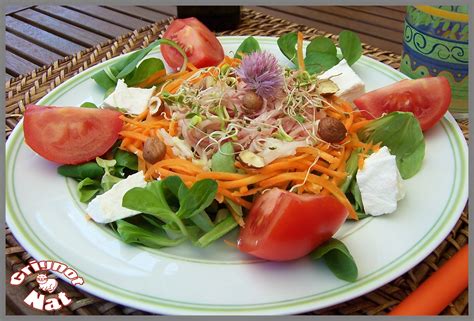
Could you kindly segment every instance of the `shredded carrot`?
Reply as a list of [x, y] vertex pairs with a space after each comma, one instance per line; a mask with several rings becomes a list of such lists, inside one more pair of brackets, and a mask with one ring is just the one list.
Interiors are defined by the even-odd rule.
[[192, 63], [188, 61], [187, 66], [187, 68], [193, 71], [197, 71], [199, 69], [192, 64]]
[[361, 120], [363, 121], [354, 122], [350, 128], [349, 127], [349, 131], [352, 133], [355, 133], [373, 121], [374, 120]]
[[140, 150], [135, 146], [131, 144], [126, 146], [126, 149], [132, 153], [134, 153], [138, 158], [143, 160], [143, 152]]
[[300, 71], [304, 71], [305, 69], [304, 59], [303, 50], [303, 34], [300, 32], [298, 32], [297, 37], [297, 54], [298, 66]]
[[[158, 168], [156, 171], [158, 172], [159, 176], [164, 178], [169, 176], [173, 176], [177, 174], [176, 173], [170, 170], [169, 170], [162, 168]], [[195, 182], [196, 180], [195, 176], [193, 176], [182, 174], [181, 173], [177, 176], [180, 176], [183, 180], [184, 181]], [[151, 170], [149, 169], [147, 172], [148, 172]], [[147, 178], [147, 176], [144, 177]]]
[[265, 169], [272, 164], [285, 163], [297, 161], [307, 158], [310, 155], [302, 153], [302, 155], [294, 156], [283, 157], [275, 160], [269, 165], [265, 166]]
[[239, 192], [241, 193], [245, 193], [248, 192], [248, 187], [247, 186], [243, 186], [239, 188]]
[[166, 70], [164, 69], [162, 69], [151, 75], [146, 79], [140, 83], [137, 86], [143, 88], [150, 87], [157, 82], [156, 81], [166, 75]]
[[333, 163], [337, 161], [337, 159], [333, 156], [326, 152], [316, 148], [312, 147], [298, 147], [296, 150], [297, 153], [307, 153], [312, 155], [316, 157], [320, 157], [326, 161], [330, 163]]
[[169, 92], [171, 93], [175, 92], [178, 87], [185, 81], [201, 69], [197, 69], [192, 71], [184, 73], [181, 75], [176, 79], [164, 87], [164, 90]]
[[312, 165], [310, 168], [308, 167], [312, 164], [309, 161], [305, 161], [304, 164], [308, 168], [323, 173], [327, 175], [343, 179], [344, 178], [348, 175], [344, 172], [337, 170], [337, 171], [321, 166], [317, 164]]
[[[324, 110], [327, 115], [340, 119], [349, 132], [344, 140], [338, 144], [320, 142], [313, 146], [299, 147], [293, 155], [280, 158], [261, 168], [250, 167], [239, 161], [235, 161], [235, 167], [239, 169], [239, 173], [216, 172], [210, 171], [188, 159], [183, 159], [174, 154], [172, 146], [167, 146], [164, 158], [154, 164], [147, 163], [143, 157], [144, 142], [151, 137], [157, 137], [164, 142], [162, 133], [166, 132], [175, 138], [181, 131], [176, 120], [170, 120], [171, 114], [153, 115], [147, 110], [136, 116], [119, 116], [123, 123], [123, 127], [120, 133], [122, 140], [120, 148], [135, 154], [138, 158], [139, 169], [144, 171], [146, 180], [169, 177], [174, 175], [179, 176], [188, 187], [199, 180], [208, 178], [216, 180], [218, 187], [215, 199], [220, 203], [230, 200], [249, 210], [252, 205], [250, 199], [270, 188], [291, 189], [299, 194], [309, 193], [321, 195], [332, 195], [347, 207], [351, 218], [357, 219], [354, 210], [342, 191], [338, 187], [347, 175], [345, 171], [346, 163], [355, 147], [363, 150], [359, 155], [358, 165], [363, 167], [363, 162], [369, 153], [378, 149], [381, 144], [364, 143], [357, 137], [357, 131], [372, 121], [365, 119], [359, 111], [354, 111], [349, 103], [340, 98], [329, 98]], [[156, 74], [146, 80], [142, 85], [148, 85], [152, 82], [163, 83], [162, 90], [174, 93], [185, 83], [197, 83], [207, 76], [217, 77], [221, 67], [227, 64], [234, 67], [241, 63], [240, 59], [232, 58], [226, 56], [217, 67], [198, 68], [191, 63], [187, 64], [186, 69], [172, 74]], [[305, 70], [303, 55], [303, 35], [298, 32], [297, 41], [298, 66], [301, 71]], [[243, 219], [230, 208], [229, 209], [234, 219], [239, 225], [243, 226]]]
[[146, 108], [145, 110], [134, 118], [135, 121], [140, 121], [144, 119], [145, 119], [149, 112], [148, 108], [147, 110]]
[[359, 170], [363, 169], [364, 161], [364, 155], [363, 153], [359, 153], [358, 158], [358, 168]]
[[[248, 191], [244, 192], [238, 191], [232, 192], [232, 195], [238, 197], [242, 197], [254, 195], [260, 192], [266, 188], [261, 187], [257, 187], [257, 188], [248, 189]], [[287, 188], [282, 188], [285, 189]]]
[[169, 121], [165, 120], [150, 120], [145, 122], [143, 121], [137, 121], [133, 119], [129, 118], [124, 115], [121, 115], [120, 118], [121, 119], [127, 124], [125, 125], [132, 125], [136, 127], [156, 128], [161, 127], [165, 127], [169, 126]]
[[172, 120], [169, 125], [169, 134], [172, 136], [176, 136], [177, 132], [177, 122], [174, 120]]
[[123, 137], [126, 137], [140, 140], [144, 142], [145, 142], [148, 137], [146, 135], [139, 133], [131, 131], [120, 131], [119, 134], [120, 135]]
[[220, 184], [221, 187], [227, 189], [238, 188], [242, 186], [247, 186], [259, 182], [268, 178], [272, 176], [272, 174], [258, 174], [260, 175], [255, 175], [248, 177], [236, 180], [229, 182], [224, 182]]
[[138, 158], [138, 170], [141, 171], [145, 171], [145, 160], [144, 162], [143, 158]]
[[225, 239], [223, 240], [225, 244], [236, 249], [238, 249], [238, 247], [236, 243]]
[[342, 119], [342, 114], [333, 110], [328, 108], [328, 109], [325, 110], [326, 114], [331, 117], [339, 120]]
[[218, 180], [222, 180], [229, 181], [236, 180], [244, 178], [251, 176], [247, 174], [242, 174], [223, 172], [203, 172], [197, 175], [198, 180], [199, 179], [206, 179], [206, 178]]
[[201, 173], [204, 170], [198, 166], [194, 164], [190, 161], [178, 158], [174, 159], [162, 160], [156, 163], [151, 167], [150, 168], [146, 174], [145, 172], [145, 176], [150, 176], [152, 172], [158, 170], [159, 168], [166, 167], [177, 167], [175, 166], [187, 168], [188, 173], [194, 173], [194, 175]]
[[250, 209], [252, 205], [253, 204], [239, 197], [234, 196], [231, 192], [226, 189], [221, 188], [219, 187], [218, 189], [219, 193], [233, 201], [238, 204], [248, 209]]
[[292, 173], [285, 173], [277, 175], [273, 177], [260, 182], [259, 185], [263, 187], [269, 187], [280, 182], [291, 180], [300, 181], [306, 180], [319, 185], [326, 189], [330, 193], [334, 196], [346, 207], [349, 212], [350, 217], [357, 220], [357, 216], [352, 206], [342, 191], [335, 185], [326, 179], [316, 175], [312, 174], [308, 174], [304, 172], [294, 172]]
[[183, 70], [178, 72], [165, 75], [162, 77], [157, 79], [152, 85], [155, 85], [160, 84], [173, 79], [178, 78], [188, 72], [185, 70]]

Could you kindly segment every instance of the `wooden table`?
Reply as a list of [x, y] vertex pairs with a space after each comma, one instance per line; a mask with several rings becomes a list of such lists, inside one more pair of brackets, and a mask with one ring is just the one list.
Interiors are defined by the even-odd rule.
[[[6, 29], [6, 80], [29, 72], [67, 56], [160, 20], [177, 15], [177, 6], [118, 6], [72, 5], [63, 6], [51, 5], [41, 5], [37, 6], [7, 6], [5, 19]], [[294, 22], [337, 34], [343, 29], [349, 29], [358, 33], [363, 41], [381, 49], [401, 54], [404, 12], [405, 7], [354, 6], [273, 6], [275, 7], [259, 6], [252, 9]]]

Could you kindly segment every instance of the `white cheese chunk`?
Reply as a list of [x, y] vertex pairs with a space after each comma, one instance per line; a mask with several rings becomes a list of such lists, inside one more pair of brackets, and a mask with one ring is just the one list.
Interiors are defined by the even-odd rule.
[[375, 216], [394, 212], [397, 208], [397, 201], [401, 200], [405, 195], [401, 177], [396, 164], [396, 157], [390, 154], [389, 149], [385, 146], [378, 151], [372, 154], [364, 161], [363, 168], [357, 172], [356, 178], [361, 194], [363, 206], [366, 213]]
[[104, 107], [115, 108], [121, 109], [130, 114], [136, 115], [141, 113], [147, 109], [148, 107], [150, 99], [153, 95], [155, 87], [148, 89], [129, 87], [126, 84], [123, 79], [119, 79], [116, 86], [115, 90], [105, 99], [102, 106]]
[[348, 64], [346, 60], [342, 59], [336, 66], [334, 66], [317, 77], [320, 79], [330, 79], [337, 85], [339, 89], [335, 95], [344, 99], [351, 102], [356, 98], [361, 95], [365, 92], [365, 84], [361, 79]]
[[88, 205], [86, 211], [91, 218], [98, 223], [108, 223], [138, 214], [139, 212], [122, 207], [122, 199], [126, 192], [135, 187], [145, 187], [147, 183], [144, 178], [144, 172], [140, 171], [132, 175], [131, 175], [112, 186], [112, 188], [103, 194], [96, 196]]

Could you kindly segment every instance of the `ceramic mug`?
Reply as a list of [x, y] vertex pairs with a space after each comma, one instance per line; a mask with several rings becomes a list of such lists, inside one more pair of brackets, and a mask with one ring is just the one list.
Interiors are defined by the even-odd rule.
[[467, 118], [468, 114], [468, 57], [469, 53], [468, 46], [468, 6], [408, 6], [405, 20], [403, 46], [403, 50], [400, 71], [412, 78], [419, 78], [429, 76], [444, 76], [450, 83], [452, 91], [452, 100], [449, 110], [457, 119]]

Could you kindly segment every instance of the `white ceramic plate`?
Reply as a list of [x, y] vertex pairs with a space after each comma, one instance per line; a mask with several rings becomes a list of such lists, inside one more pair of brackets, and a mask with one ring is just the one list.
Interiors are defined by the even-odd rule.
[[[399, 209], [393, 214], [345, 224], [337, 234], [349, 248], [359, 267], [359, 277], [356, 283], [348, 283], [335, 278], [324, 264], [306, 258], [286, 263], [274, 263], [257, 260], [243, 254], [219, 241], [205, 250], [186, 245], [162, 250], [154, 250], [124, 244], [106, 228], [85, 219], [84, 205], [78, 201], [74, 182], [56, 174], [56, 165], [41, 158], [24, 144], [22, 122], [17, 126], [8, 141], [6, 159], [6, 197], [7, 223], [20, 243], [37, 259], [50, 259], [63, 262], [76, 269], [86, 282], [80, 288], [105, 299], [152, 312], [168, 314], [291, 314], [322, 308], [360, 296], [387, 283], [411, 268], [432, 252], [454, 226], [467, 200], [467, 145], [452, 116], [447, 114], [441, 122], [426, 134], [426, 155], [422, 169], [416, 176], [406, 181], [407, 196], [399, 204]], [[116, 59], [112, 59], [72, 78], [44, 97], [39, 105], [77, 106], [86, 101], [102, 103], [104, 93], [89, 77]], [[363, 56], [353, 67], [365, 82], [368, 91], [407, 78], [388, 66]], [[275, 38], [257, 37], [262, 47], [272, 52], [284, 63], [288, 62], [279, 51]], [[234, 52], [245, 37], [221, 37], [226, 53]]]

